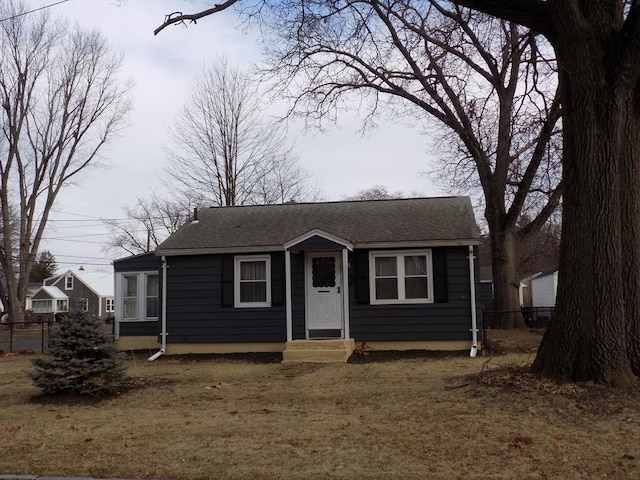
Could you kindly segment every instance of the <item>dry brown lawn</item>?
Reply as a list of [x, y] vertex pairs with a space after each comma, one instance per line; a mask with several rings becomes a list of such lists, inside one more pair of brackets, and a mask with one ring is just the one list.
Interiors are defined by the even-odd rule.
[[77, 401], [71, 404], [39, 399], [26, 373], [32, 370], [28, 356], [0, 357], [0, 473], [162, 479], [372, 479], [640, 479], [640, 389], [613, 391], [589, 385], [554, 386], [522, 373], [515, 365], [525, 365], [532, 357], [520, 354], [490, 359], [463, 356], [407, 358], [353, 364], [289, 365], [224, 358], [162, 358], [152, 363], [139, 358], [129, 360], [129, 374], [141, 387], [99, 402]]

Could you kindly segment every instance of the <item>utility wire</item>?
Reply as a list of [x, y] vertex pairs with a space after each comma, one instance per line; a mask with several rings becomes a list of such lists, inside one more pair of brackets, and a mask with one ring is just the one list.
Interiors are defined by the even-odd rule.
[[17, 14], [13, 16], [2, 19], [0, 19], [0, 23], [1, 22], [12, 20], [16, 18], [48, 8], [49, 8], [66, 2], [70, 0], [61, 0], [57, 2], [47, 5], [28, 11]]

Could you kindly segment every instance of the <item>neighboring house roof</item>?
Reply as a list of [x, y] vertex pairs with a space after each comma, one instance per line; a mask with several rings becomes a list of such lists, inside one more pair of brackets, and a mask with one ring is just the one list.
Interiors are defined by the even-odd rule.
[[27, 288], [26, 296], [28, 297], [32, 297], [41, 287], [43, 285], [39, 284], [29, 284]]
[[40, 292], [44, 292], [46, 295], [52, 299], [68, 299], [68, 296], [57, 287], [53, 286], [42, 286], [36, 293]]
[[105, 297], [114, 297], [114, 274], [112, 269], [107, 271], [103, 270], [89, 271], [84, 271], [80, 272], [79, 278], [100, 296]]
[[42, 282], [48, 285], [54, 284], [68, 275], [72, 275], [81, 281], [99, 297], [114, 297], [114, 284], [113, 269], [106, 269], [104, 270], [86, 270], [78, 271], [68, 270], [61, 274], [46, 279]]
[[469, 197], [436, 197], [429, 198], [289, 204], [257, 206], [212, 207], [198, 211], [198, 220], [184, 225], [157, 248], [156, 255], [216, 253], [247, 250], [270, 249], [282, 250], [285, 243], [310, 231], [318, 229], [341, 238], [360, 248], [387, 245], [435, 244], [478, 243], [479, 233]]

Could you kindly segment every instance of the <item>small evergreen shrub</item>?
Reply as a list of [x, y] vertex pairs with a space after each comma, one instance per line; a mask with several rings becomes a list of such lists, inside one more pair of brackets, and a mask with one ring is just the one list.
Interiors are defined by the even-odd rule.
[[52, 360], [34, 359], [32, 362], [36, 369], [36, 373], [32, 375], [33, 383], [47, 394], [59, 394], [66, 393], [99, 396], [114, 392], [124, 377], [125, 365], [122, 357], [101, 329], [102, 322], [84, 312], [78, 312], [60, 318], [56, 324], [52, 326], [49, 338], [49, 354]]

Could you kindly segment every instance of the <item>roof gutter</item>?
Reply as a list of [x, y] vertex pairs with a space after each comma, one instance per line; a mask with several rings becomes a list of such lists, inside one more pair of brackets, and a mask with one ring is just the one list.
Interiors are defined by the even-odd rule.
[[474, 249], [473, 245], [469, 245], [469, 253], [468, 257], [469, 261], [470, 283], [470, 293], [471, 315], [472, 346], [470, 353], [470, 357], [476, 357], [478, 346], [478, 339], [477, 320], [476, 311], [475, 280]]
[[168, 267], [166, 257], [162, 256], [161, 258], [162, 262], [162, 293], [161, 316], [161, 349], [149, 358], [148, 361], [153, 361], [155, 360], [165, 353], [166, 349], [167, 325], [166, 317], [167, 307], [167, 271]]

